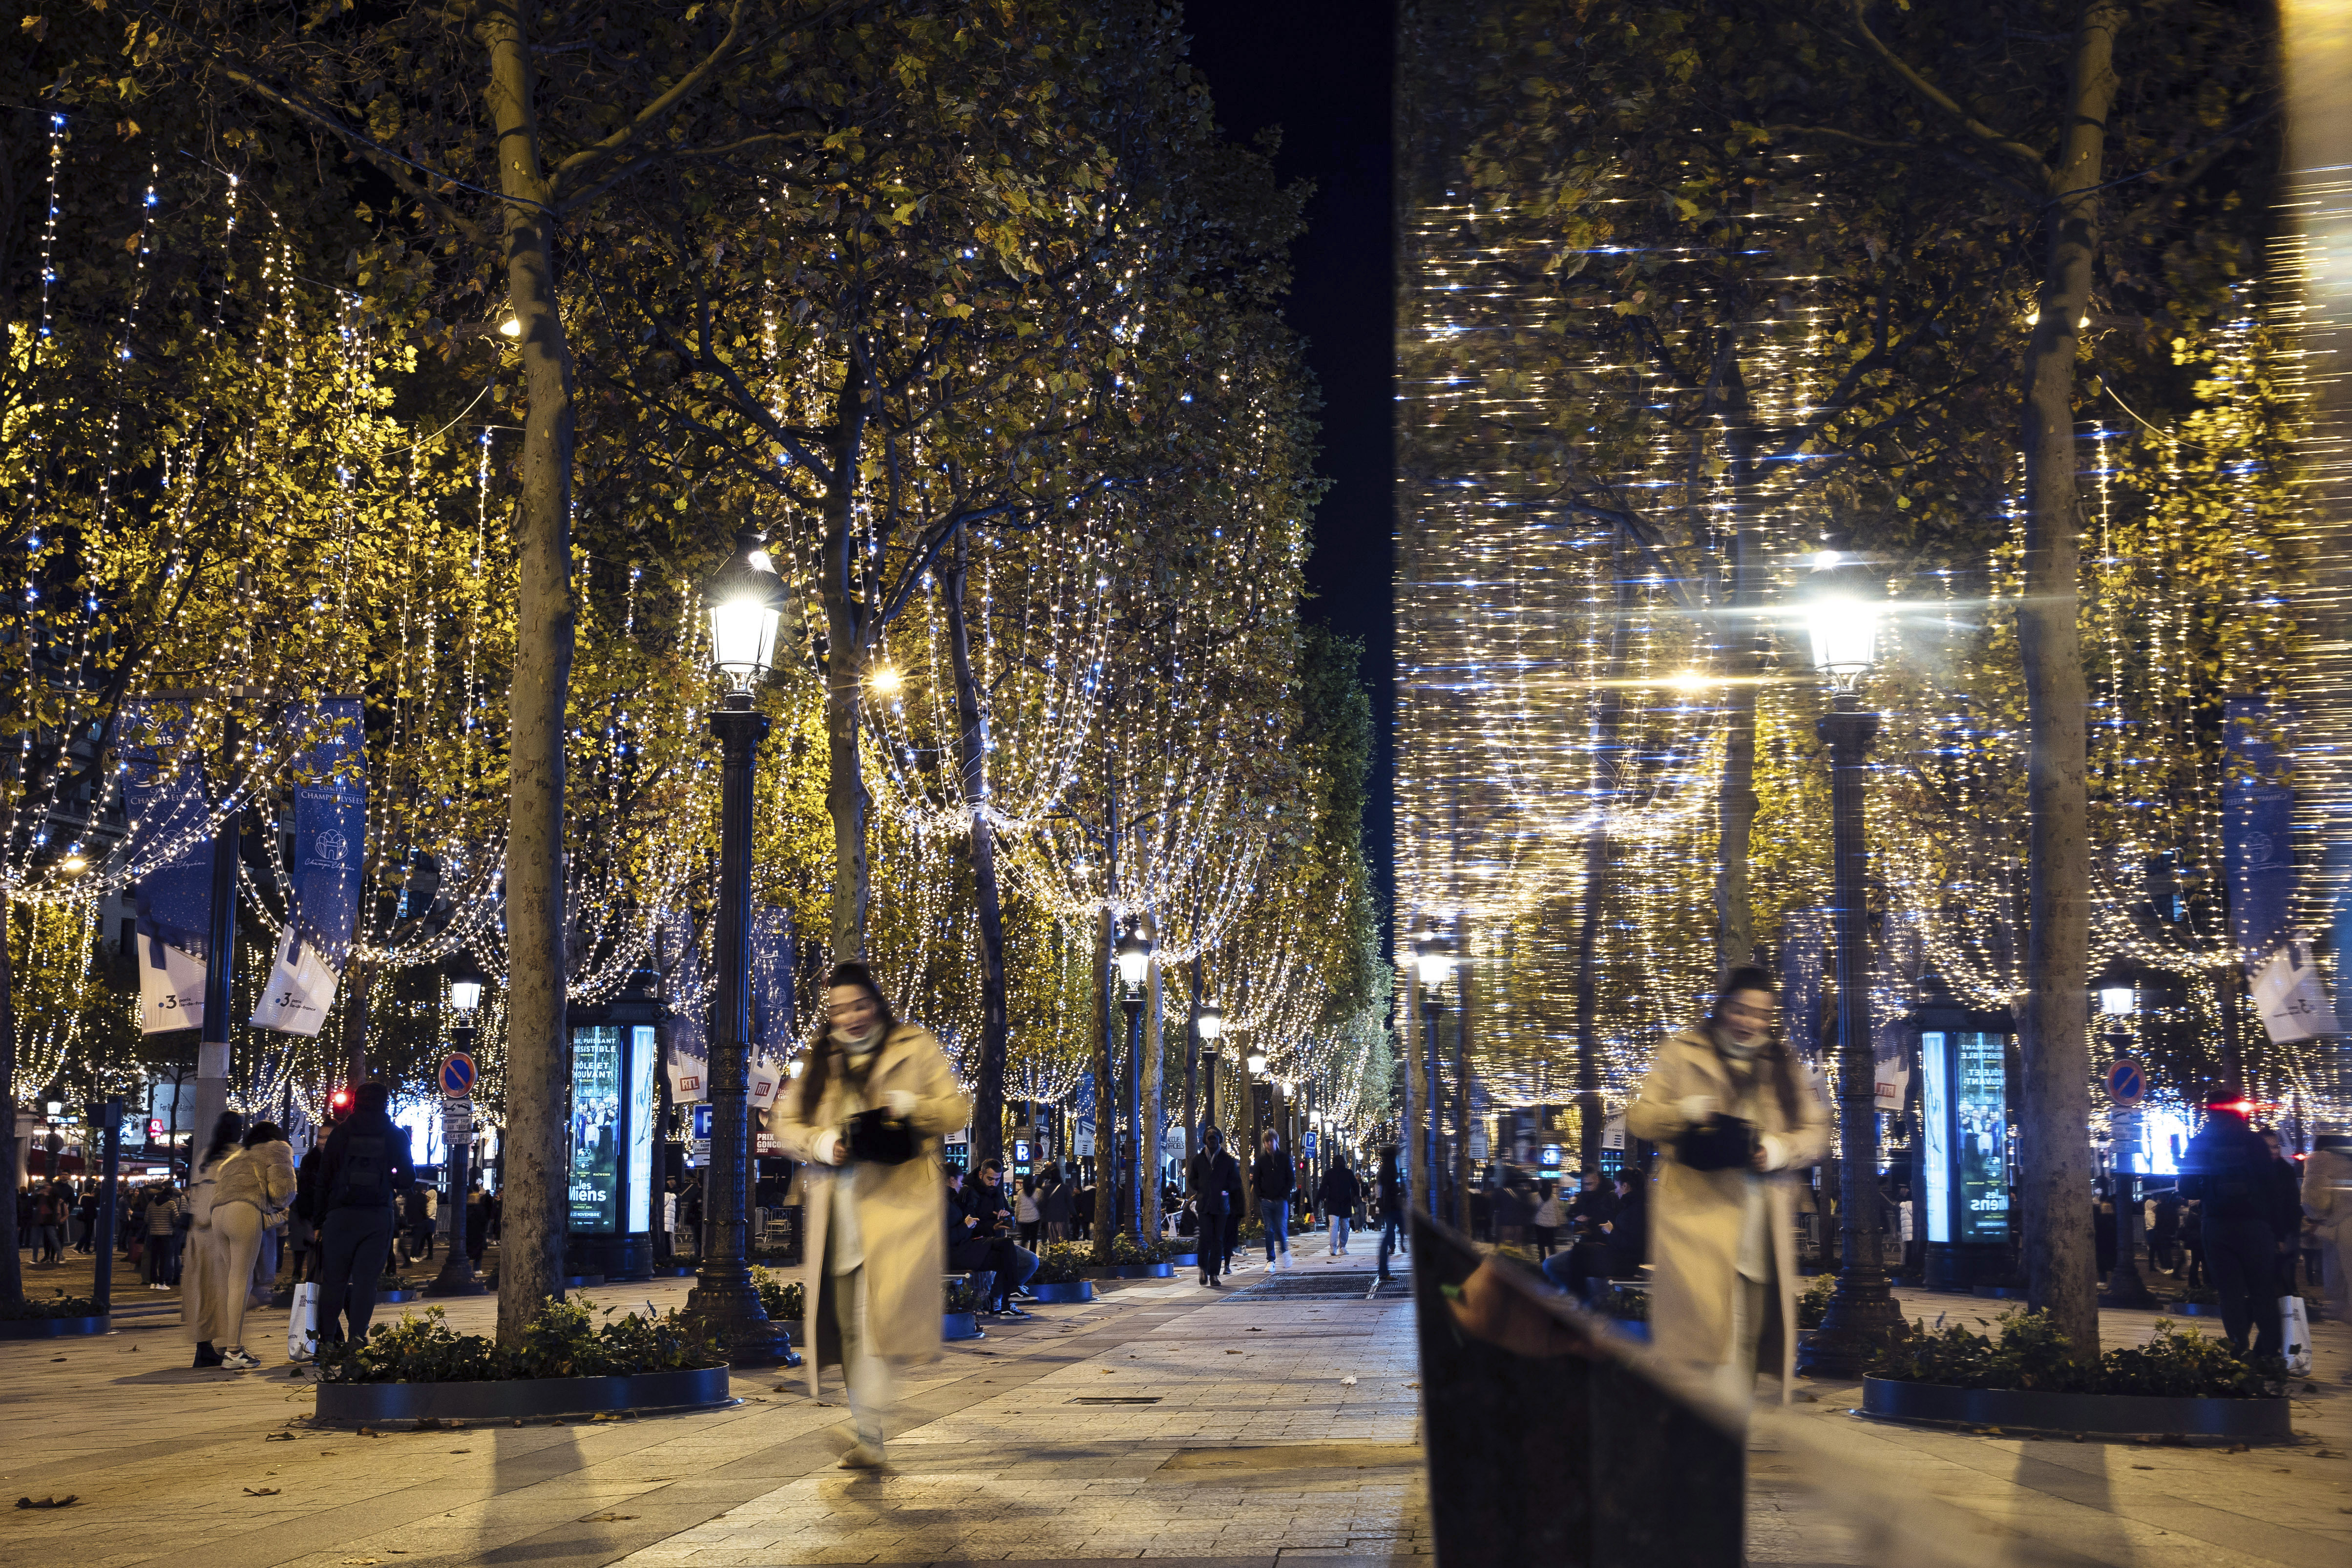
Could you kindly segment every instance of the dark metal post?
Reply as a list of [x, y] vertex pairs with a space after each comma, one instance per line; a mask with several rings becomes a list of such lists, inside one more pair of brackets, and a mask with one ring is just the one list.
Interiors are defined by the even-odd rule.
[[119, 1222], [118, 1186], [121, 1147], [121, 1124], [123, 1103], [119, 1096], [86, 1104], [86, 1120], [99, 1132], [101, 1141], [101, 1186], [92, 1237], [94, 1277], [92, 1297], [98, 1317], [110, 1313], [114, 1247]]
[[1442, 1218], [1440, 1190], [1442, 1186], [1439, 1132], [1440, 1110], [1440, 1019], [1442, 1005], [1433, 987], [1423, 987], [1423, 1004], [1427, 1042], [1424, 1059], [1426, 1083], [1423, 1125], [1418, 1134], [1424, 1145], [1428, 1187], [1422, 1199], [1433, 1218]]
[[1127, 1024], [1124, 1097], [1127, 1103], [1128, 1138], [1120, 1146], [1123, 1176], [1120, 1222], [1140, 1243], [1149, 1238], [1143, 1222], [1144, 1206], [1143, 1185], [1148, 1174], [1142, 1168], [1142, 1117], [1140, 1097], [1141, 1019], [1144, 999], [1124, 985], [1122, 1001]]
[[1192, 1160], [1198, 1147], [1198, 1085], [1201, 1070], [1202, 1037], [1200, 1031], [1202, 968], [1201, 959], [1196, 956], [1192, 964], [1191, 1000], [1187, 1015], [1183, 1090], [1184, 1166], [1188, 1178]]
[[713, 995], [709, 1065], [711, 1134], [706, 1180], [703, 1246], [697, 1287], [689, 1296], [689, 1310], [721, 1343], [731, 1363], [740, 1365], [772, 1365], [788, 1346], [782, 1329], [768, 1321], [751, 1277], [748, 1257], [750, 1137], [747, 1098], [750, 1021], [749, 961], [752, 774], [757, 747], [770, 728], [769, 719], [753, 709], [749, 693], [730, 692], [710, 720], [722, 748], [720, 872], [715, 938], [716, 980]]
[[[469, 1253], [466, 1199], [471, 1176], [472, 1101], [468, 1098], [445, 1098], [443, 1108], [446, 1160], [449, 1195], [446, 1206], [449, 1218], [447, 1251], [439, 1272], [422, 1292], [428, 1297], [480, 1295], [484, 1289], [475, 1275]], [[450, 1033], [454, 1051], [471, 1054], [478, 1032], [471, 1027], [454, 1027]]]
[[1863, 710], [1857, 693], [1839, 692], [1817, 727], [1832, 758], [1835, 969], [1838, 987], [1841, 1266], [1828, 1313], [1805, 1355], [1803, 1370], [1813, 1375], [1858, 1378], [1901, 1321], [1884, 1265], [1877, 1172], [1875, 1089], [1870, 1021], [1864, 799], [1866, 756], [1880, 722], [1877, 714]]
[[[221, 824], [214, 839], [209, 894], [209, 913], [203, 1019], [198, 1053], [194, 1128], [192, 1133], [189, 1170], [192, 1180], [195, 1164], [227, 1102], [231, 1062], [232, 986], [236, 967], [237, 872], [244, 810], [233, 811]], [[238, 728], [233, 716], [225, 723], [223, 757], [234, 758]]]

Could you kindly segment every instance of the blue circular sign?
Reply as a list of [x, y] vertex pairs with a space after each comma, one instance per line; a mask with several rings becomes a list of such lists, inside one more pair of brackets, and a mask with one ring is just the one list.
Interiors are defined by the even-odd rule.
[[2111, 1099], [2120, 1105], [2136, 1105], [2143, 1099], [2147, 1087], [2144, 1071], [2140, 1064], [2128, 1059], [2119, 1059], [2113, 1063], [2105, 1075], [2105, 1087]]
[[441, 1090], [445, 1096], [454, 1100], [468, 1097], [477, 1077], [476, 1064], [469, 1055], [458, 1051], [446, 1059], [440, 1068], [439, 1080]]

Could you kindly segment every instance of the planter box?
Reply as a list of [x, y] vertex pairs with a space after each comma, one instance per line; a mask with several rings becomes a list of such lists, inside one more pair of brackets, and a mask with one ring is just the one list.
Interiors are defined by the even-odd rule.
[[2250, 1440], [2285, 1440], [2292, 1437], [2288, 1398], [2210, 1398], [2047, 1393], [2016, 1390], [1974, 1390], [1865, 1377], [1864, 1414], [1893, 1419], [1951, 1423], [2071, 1433], [2205, 1436]]
[[727, 1367], [622, 1376], [433, 1383], [321, 1383], [317, 1387], [316, 1418], [322, 1423], [344, 1427], [415, 1418], [501, 1420], [631, 1409], [656, 1410], [716, 1406], [731, 1403]]
[[978, 1324], [975, 1312], [942, 1312], [942, 1340], [950, 1342], [974, 1340], [985, 1337], [985, 1333]]
[[1172, 1268], [1199, 1268], [1199, 1255], [1195, 1252], [1170, 1256], [1163, 1260]]
[[1092, 1301], [1096, 1297], [1091, 1281], [1081, 1281], [1055, 1283], [1032, 1283], [1028, 1288], [1040, 1304], [1054, 1304]]
[[1173, 1269], [1171, 1263], [1164, 1261], [1151, 1264], [1097, 1266], [1087, 1268], [1083, 1271], [1089, 1280], [1172, 1278]]
[[1651, 1326], [1647, 1321], [1626, 1319], [1611, 1319], [1611, 1326], [1620, 1334], [1643, 1343], [1651, 1342]]
[[2219, 1303], [2176, 1302], [2167, 1303], [2159, 1302], [2154, 1310], [2163, 1314], [2219, 1319], [2223, 1314]]
[[423, 1291], [403, 1289], [397, 1291], [379, 1291], [374, 1299], [377, 1305], [398, 1304], [416, 1301], [423, 1298]]
[[0, 1321], [0, 1341], [19, 1340], [36, 1340], [102, 1334], [110, 1332], [110, 1321], [109, 1316], [98, 1316], [10, 1320]]

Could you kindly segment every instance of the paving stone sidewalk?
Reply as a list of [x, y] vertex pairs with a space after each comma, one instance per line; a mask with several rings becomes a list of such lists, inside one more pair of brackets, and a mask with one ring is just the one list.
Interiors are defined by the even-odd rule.
[[[1046, 1308], [905, 1378], [885, 1476], [838, 1470], [848, 1440], [837, 1380], [812, 1405], [796, 1373], [737, 1376], [738, 1408], [685, 1416], [362, 1436], [310, 1428], [308, 1388], [282, 1373], [194, 1372], [171, 1306], [125, 1301], [121, 1332], [102, 1340], [0, 1344], [0, 1497], [77, 1495], [66, 1510], [0, 1511], [0, 1562], [81, 1568], [199, 1557], [261, 1568], [868, 1563], [1082, 1564], [1135, 1558], [1223, 1568], [1304, 1562], [1351, 1568], [1425, 1559], [1431, 1552], [1417, 1440], [1418, 1380], [1410, 1302], [1361, 1296], [1362, 1274], [1328, 1280], [1328, 1296], [1289, 1292], [1365, 1264], [1302, 1255], [1300, 1270], [1272, 1283], [1255, 1263], [1223, 1296], [1183, 1280], [1117, 1285], [1092, 1305]], [[2319, 1331], [2318, 1395], [2297, 1399], [2295, 1446], [2243, 1451], [2030, 1440], [1883, 1426], [1853, 1417], [1852, 1385], [1804, 1384], [1798, 1425], [1901, 1483], [1903, 1496], [1939, 1498], [1982, 1531], [1987, 1563], [2021, 1532], [2116, 1568], [2334, 1568], [2352, 1559], [2350, 1499], [2352, 1336], [2331, 1324]], [[1750, 1562], [1790, 1566], [1868, 1563], [1850, 1519], [1795, 1480], [1796, 1467], [1760, 1436], [1751, 1462]], [[584, 1291], [618, 1310], [680, 1305], [690, 1281]], [[1993, 1314], [1990, 1303], [1911, 1295], [1911, 1312]], [[454, 1327], [486, 1332], [493, 1305], [478, 1299], [448, 1305]], [[283, 1346], [284, 1313], [257, 1313], [247, 1344]], [[2107, 1313], [2110, 1341], [2146, 1335], [2152, 1314]]]

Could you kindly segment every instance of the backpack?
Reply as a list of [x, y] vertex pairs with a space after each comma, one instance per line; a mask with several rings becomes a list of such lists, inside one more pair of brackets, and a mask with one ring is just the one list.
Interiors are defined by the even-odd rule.
[[390, 1207], [393, 1199], [390, 1138], [381, 1133], [352, 1133], [346, 1137], [326, 1197], [326, 1208]]

